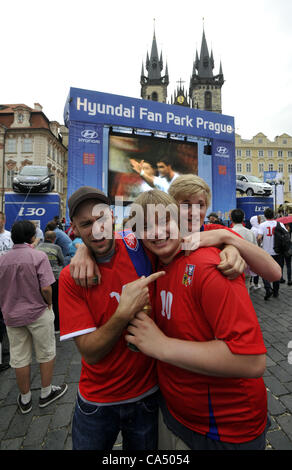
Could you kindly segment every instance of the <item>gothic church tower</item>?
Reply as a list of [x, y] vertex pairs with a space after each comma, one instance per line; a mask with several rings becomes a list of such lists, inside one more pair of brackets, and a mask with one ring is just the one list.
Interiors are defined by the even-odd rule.
[[224, 83], [224, 78], [222, 70], [222, 65], [220, 62], [220, 68], [218, 76], [213, 74], [214, 64], [213, 53], [211, 50], [211, 56], [209, 53], [204, 30], [203, 33], [200, 56], [199, 58], [197, 50], [196, 52], [196, 58], [193, 64], [193, 72], [190, 80], [189, 95], [191, 102], [191, 106], [198, 109], [220, 113], [222, 113], [222, 109], [221, 90]]
[[150, 59], [147, 51], [146, 64], [146, 69], [148, 73], [148, 76], [145, 75], [144, 69], [144, 65], [142, 62], [142, 68], [140, 81], [141, 87], [141, 96], [143, 99], [161, 102], [166, 103], [167, 95], [167, 87], [169, 83], [168, 68], [166, 63], [164, 75], [162, 75], [163, 67], [162, 51], [159, 58], [158, 54], [158, 50], [156, 40], [155, 32], [154, 30]]

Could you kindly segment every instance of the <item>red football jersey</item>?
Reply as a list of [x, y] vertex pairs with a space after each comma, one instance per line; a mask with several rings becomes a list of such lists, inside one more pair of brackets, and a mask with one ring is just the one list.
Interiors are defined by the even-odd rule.
[[[59, 281], [60, 335], [61, 340], [92, 332], [107, 322], [117, 309], [123, 285], [138, 279], [138, 275], [133, 265], [123, 241], [119, 238], [116, 242], [116, 251], [110, 262], [99, 265], [102, 278], [102, 284], [87, 289], [76, 285], [70, 274], [69, 265], [62, 270]], [[145, 393], [157, 384], [156, 364], [154, 360], [139, 352], [133, 352], [127, 347], [124, 335], [122, 335], [110, 353], [95, 365], [88, 365], [82, 357], [82, 367], [79, 388], [81, 394], [86, 400], [103, 403], [110, 403], [135, 398]], [[151, 294], [151, 286], [148, 286]]]
[[[260, 328], [253, 306], [242, 277], [231, 281], [227, 280], [216, 268], [219, 261], [219, 250], [215, 248], [201, 248], [186, 258], [181, 251], [169, 265], [163, 267], [167, 274], [156, 281], [157, 289], [155, 307], [157, 324], [167, 336], [190, 341], [208, 341], [216, 339], [223, 340], [234, 354], [257, 355], [267, 353]], [[197, 374], [169, 364], [158, 361], [158, 375], [160, 388], [165, 398], [170, 413], [181, 423], [192, 430], [218, 440], [233, 443], [245, 442], [255, 439], [264, 431], [267, 418], [267, 401], [265, 385], [262, 379], [229, 378], [215, 377]]]

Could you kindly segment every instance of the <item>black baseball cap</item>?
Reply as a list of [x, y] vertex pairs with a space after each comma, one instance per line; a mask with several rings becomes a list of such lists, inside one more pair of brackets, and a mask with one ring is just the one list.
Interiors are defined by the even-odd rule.
[[87, 186], [82, 186], [72, 194], [68, 200], [69, 215], [71, 220], [79, 204], [89, 199], [95, 199], [100, 202], [109, 205], [111, 204], [110, 198], [104, 193], [98, 189], [93, 187]]

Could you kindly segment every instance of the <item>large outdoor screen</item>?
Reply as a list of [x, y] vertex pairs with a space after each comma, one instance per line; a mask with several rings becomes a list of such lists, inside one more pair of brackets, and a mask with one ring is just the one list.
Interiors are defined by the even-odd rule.
[[140, 175], [140, 170], [144, 169], [144, 174], [162, 177], [162, 173], [158, 171], [157, 164], [162, 161], [166, 161], [170, 164], [173, 171], [179, 174], [198, 174], [198, 145], [194, 142], [179, 141], [163, 138], [135, 135], [120, 135], [110, 134], [109, 141], [109, 169], [108, 192], [109, 196], [113, 199], [117, 196], [122, 197], [125, 203], [131, 203], [141, 192], [153, 189]]

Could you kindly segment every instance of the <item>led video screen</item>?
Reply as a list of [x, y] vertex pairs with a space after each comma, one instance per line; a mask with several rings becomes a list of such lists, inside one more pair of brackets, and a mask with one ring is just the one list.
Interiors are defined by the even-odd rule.
[[[164, 190], [167, 190], [167, 183], [169, 179], [169, 172], [179, 174], [198, 174], [198, 147], [197, 143], [173, 140], [149, 136], [131, 135], [120, 135], [110, 134], [109, 141], [109, 168], [108, 191], [109, 196], [113, 199], [117, 196], [123, 197], [123, 202], [128, 203], [132, 202], [141, 192], [153, 189], [153, 185], [159, 189], [163, 189], [159, 182], [163, 183]], [[143, 177], [139, 176], [142, 170]]]

